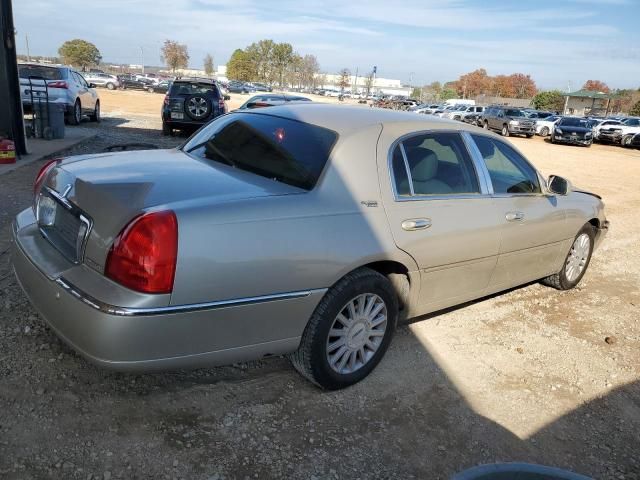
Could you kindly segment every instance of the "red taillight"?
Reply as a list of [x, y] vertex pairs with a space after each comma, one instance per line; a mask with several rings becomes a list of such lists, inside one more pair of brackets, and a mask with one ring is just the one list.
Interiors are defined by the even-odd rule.
[[167, 94], [164, 98], [164, 103], [165, 105], [169, 105], [170, 101], [169, 103], [169, 95]]
[[105, 275], [115, 281], [131, 289], [139, 292], [157, 294], [172, 293], [177, 258], [178, 232], [177, 220], [173, 211], [163, 211], [150, 213], [137, 217], [125, 227], [115, 240], [108, 255], [105, 270]]
[[49, 160], [42, 166], [37, 175], [34, 182], [34, 193], [38, 192], [45, 180], [48, 173], [61, 159], [59, 158], [55, 158], [50, 160]]
[[225, 109], [225, 103], [224, 98], [220, 98], [219, 101], [219, 106], [220, 110], [224, 111]]
[[54, 81], [50, 82], [47, 82], [48, 89], [49, 88], [55, 88], [68, 89], [68, 85], [66, 81]]

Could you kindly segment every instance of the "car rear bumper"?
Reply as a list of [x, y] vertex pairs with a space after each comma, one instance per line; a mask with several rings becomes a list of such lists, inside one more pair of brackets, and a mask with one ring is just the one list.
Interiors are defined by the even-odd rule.
[[88, 360], [101, 366], [123, 371], [148, 371], [227, 364], [291, 352], [296, 349], [307, 322], [326, 289], [321, 289], [191, 305], [182, 305], [151, 308], [132, 308], [110, 305], [88, 294], [65, 278], [66, 272], [52, 277], [45, 271], [58, 253], [47, 243], [41, 241], [33, 224], [26, 226], [15, 221], [13, 228], [12, 260], [16, 278], [32, 304], [58, 336]]

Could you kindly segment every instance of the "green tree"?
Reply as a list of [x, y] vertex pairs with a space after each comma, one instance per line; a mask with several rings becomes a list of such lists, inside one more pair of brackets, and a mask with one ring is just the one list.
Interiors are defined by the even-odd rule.
[[227, 63], [227, 76], [231, 79], [242, 81], [250, 81], [255, 79], [256, 75], [255, 65], [250, 56], [247, 52], [241, 49], [236, 49]]
[[97, 47], [91, 43], [81, 39], [75, 39], [64, 42], [58, 50], [58, 52], [64, 63], [82, 68], [84, 71], [88, 66], [100, 64], [99, 63], [102, 57]]
[[635, 116], [640, 116], [640, 101], [637, 101], [630, 110], [629, 113], [630, 115]]
[[448, 87], [446, 87], [441, 91], [440, 95], [440, 99], [443, 100], [448, 100], [457, 97], [457, 93], [455, 89]]
[[207, 54], [204, 59], [204, 62], [203, 60], [205, 74], [208, 76], [212, 76], [214, 72], [214, 66], [213, 57], [209, 54]]
[[557, 90], [553, 90], [549, 91], [543, 91], [534, 96], [532, 100], [532, 104], [534, 108], [539, 110], [562, 111], [564, 108], [564, 97], [561, 91]]
[[414, 87], [412, 90], [410, 97], [414, 99], [421, 99], [423, 94], [422, 89], [421, 87]]
[[166, 39], [161, 50], [161, 55], [160, 60], [166, 64], [174, 74], [177, 69], [188, 67], [189, 56], [187, 46], [171, 40]]
[[292, 45], [288, 43], [280, 43], [273, 46], [272, 57], [272, 61], [274, 78], [278, 79], [279, 85], [282, 86], [284, 82], [284, 75], [287, 69], [293, 61], [294, 57], [294, 53]]

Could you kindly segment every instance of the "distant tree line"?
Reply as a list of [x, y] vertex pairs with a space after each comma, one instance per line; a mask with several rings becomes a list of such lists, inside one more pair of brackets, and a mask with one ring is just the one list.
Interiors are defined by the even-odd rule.
[[315, 55], [299, 55], [289, 43], [276, 43], [268, 38], [252, 44], [243, 49], [236, 49], [227, 63], [227, 78], [243, 81], [257, 81], [271, 84], [313, 87], [316, 83], [316, 75], [321, 70]]

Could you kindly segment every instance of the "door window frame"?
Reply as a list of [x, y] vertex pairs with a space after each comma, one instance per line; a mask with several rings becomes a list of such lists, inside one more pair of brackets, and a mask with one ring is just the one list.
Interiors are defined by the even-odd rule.
[[485, 137], [495, 142], [500, 142], [515, 151], [521, 158], [535, 173], [539, 183], [540, 188], [540, 192], [532, 193], [495, 193], [489, 171], [487, 167], [483, 156], [475, 142], [471, 132], [464, 132], [463, 136], [468, 137], [468, 146], [471, 152], [472, 157], [475, 157], [480, 165], [489, 190], [489, 195], [494, 198], [527, 197], [547, 197], [551, 195], [548, 189], [547, 183], [536, 167], [520, 152], [513, 146], [505, 142], [501, 139], [487, 134], [483, 132], [473, 132], [473, 135]]
[[[482, 158], [478, 162], [478, 156], [472, 152], [471, 143], [477, 149], [466, 131], [454, 129], [430, 129], [407, 133], [396, 139], [391, 145], [388, 152], [387, 167], [389, 173], [393, 196], [395, 202], [403, 202], [460, 199], [471, 199], [488, 198], [492, 193], [493, 189], [487, 182], [486, 167]], [[415, 194], [407, 156], [403, 144], [404, 141], [410, 138], [423, 135], [438, 135], [436, 134], [449, 133], [457, 134], [460, 138], [473, 167], [473, 172], [469, 173], [475, 173], [480, 192], [476, 193], [459, 193], [430, 195], [422, 194]], [[397, 184], [393, 167], [393, 156], [396, 147], [400, 148], [410, 189], [410, 195], [399, 195], [397, 188]]]

